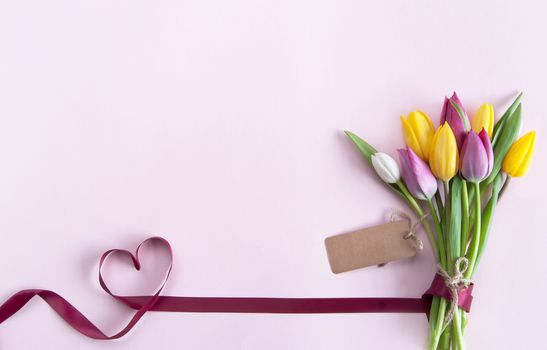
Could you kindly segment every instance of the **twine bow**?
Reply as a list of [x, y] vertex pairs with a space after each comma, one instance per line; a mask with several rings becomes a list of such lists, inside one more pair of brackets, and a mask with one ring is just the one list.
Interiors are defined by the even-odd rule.
[[465, 273], [469, 266], [469, 260], [465, 257], [459, 257], [456, 261], [454, 267], [454, 273], [452, 277], [442, 266], [438, 265], [438, 274], [442, 276], [449, 291], [451, 296], [451, 303], [450, 308], [448, 312], [445, 317], [444, 323], [445, 327], [450, 323], [453, 318], [455, 313], [458, 306], [459, 298], [459, 291], [467, 288], [473, 281], [470, 279], [464, 277], [464, 273]]

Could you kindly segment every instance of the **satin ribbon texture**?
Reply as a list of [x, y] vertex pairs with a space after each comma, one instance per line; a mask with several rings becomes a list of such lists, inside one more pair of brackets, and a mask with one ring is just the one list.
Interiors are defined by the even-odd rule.
[[[173, 264], [173, 251], [168, 241], [160, 237], [151, 237], [140, 243], [134, 254], [124, 249], [110, 249], [101, 256], [99, 263], [99, 283], [103, 290], [118, 301], [135, 310], [135, 314], [123, 329], [112, 335], [108, 335], [103, 332], [63, 297], [53, 291], [41, 289], [26, 289], [15, 293], [0, 306], [0, 325], [16, 313], [36, 295], [42, 299], [71, 327], [82, 334], [93, 339], [108, 340], [120, 338], [129, 332], [147, 311], [217, 313], [269, 313], [302, 314], [353, 313], [421, 313], [428, 314], [433, 296], [439, 296], [450, 300], [450, 292], [441, 276], [436, 274], [430, 287], [421, 298], [274, 298], [252, 297], [185, 297], [160, 295], [170, 275]], [[169, 264], [160, 285], [151, 296], [122, 296], [114, 294], [108, 287], [102, 275], [106, 259], [115, 254], [129, 256], [135, 268], [140, 271], [139, 251], [143, 245], [151, 242], [165, 246], [169, 255]], [[458, 305], [468, 313], [471, 307], [473, 284], [459, 292]]]

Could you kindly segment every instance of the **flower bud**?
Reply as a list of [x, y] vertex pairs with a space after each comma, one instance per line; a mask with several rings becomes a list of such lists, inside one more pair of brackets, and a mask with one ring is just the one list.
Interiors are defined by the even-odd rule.
[[456, 139], [458, 149], [461, 149], [462, 144], [465, 137], [470, 129], [469, 120], [464, 108], [455, 91], [450, 99], [446, 97], [441, 114], [440, 124], [448, 123]]
[[458, 171], [459, 158], [458, 149], [455, 136], [453, 133], [449, 124], [446, 121], [436, 132], [432, 141], [429, 162], [431, 170], [436, 177], [444, 181], [447, 181], [454, 177]]
[[389, 183], [395, 183], [399, 181], [400, 177], [400, 173], [399, 166], [393, 158], [388, 155], [384, 153], [379, 152], [371, 156], [371, 162], [374, 169], [378, 175], [384, 182]]
[[406, 148], [398, 150], [399, 158], [401, 163], [402, 175], [404, 181], [411, 194], [415, 197], [422, 200], [431, 199], [435, 194], [437, 190], [437, 181], [426, 163], [420, 158], [407, 146]]
[[527, 171], [530, 165], [535, 145], [536, 131], [531, 131], [520, 138], [512, 145], [504, 159], [503, 164], [503, 170], [509, 175], [513, 177], [519, 177], [524, 175]]
[[463, 177], [469, 181], [474, 182], [480, 182], [490, 175], [493, 167], [493, 151], [489, 136], [483, 128], [478, 136], [474, 129], [469, 132], [462, 146], [461, 155], [460, 170]]

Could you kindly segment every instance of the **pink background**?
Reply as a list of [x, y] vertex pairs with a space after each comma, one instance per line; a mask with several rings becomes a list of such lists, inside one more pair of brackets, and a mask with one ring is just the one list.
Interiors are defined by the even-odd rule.
[[[339, 275], [330, 273], [323, 245], [324, 237], [354, 228], [383, 222], [390, 210], [405, 207], [377, 181], [341, 132], [350, 128], [392, 156], [402, 144], [399, 115], [420, 107], [437, 121], [444, 95], [457, 90], [471, 114], [485, 100], [493, 104], [499, 116], [517, 91], [523, 90], [524, 130], [539, 130], [534, 164], [526, 178], [513, 181], [497, 213], [489, 247], [478, 272], [474, 307], [466, 336], [470, 349], [538, 348], [545, 344], [546, 281], [545, 186], [546, 157], [545, 150], [547, 80], [545, 38], [547, 4], [537, 1], [441, 3], [437, 1], [399, 1], [362, 3], [358, 1], [0, 1], [0, 167], [1, 299], [22, 288], [43, 287], [59, 291], [110, 334], [119, 328], [131, 313], [100, 291], [96, 280], [97, 256], [110, 247], [134, 248], [139, 241], [154, 233], [168, 238], [176, 250], [175, 270], [165, 293], [174, 295], [311, 297], [366, 296], [418, 296], [427, 288], [435, 269], [429, 250], [411, 260]], [[149, 314], [127, 338], [107, 343], [89, 340], [71, 330], [38, 299], [0, 327], [0, 349], [421, 349], [427, 333], [424, 315], [386, 314], [327, 315]], [[140, 276], [119, 265], [109, 273], [130, 283], [115, 289], [131, 293], [148, 291], [155, 279], [136, 287]], [[149, 255], [152, 267], [162, 263]]]

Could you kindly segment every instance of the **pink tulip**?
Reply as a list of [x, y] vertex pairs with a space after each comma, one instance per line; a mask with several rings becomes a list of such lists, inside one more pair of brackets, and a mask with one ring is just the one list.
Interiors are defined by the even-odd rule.
[[437, 182], [428, 165], [407, 146], [406, 148], [397, 150], [401, 164], [402, 177], [411, 194], [415, 197], [422, 200], [431, 199], [437, 191]]
[[[450, 99], [446, 97], [443, 106], [441, 114], [440, 126], [444, 124], [444, 122], [448, 122], [455, 136], [458, 147], [460, 150], [467, 133], [470, 129], [470, 125], [468, 117], [463, 106], [455, 91]], [[454, 105], [460, 108], [460, 113], [458, 110]], [[451, 100], [453, 103], [452, 105]]]
[[494, 157], [491, 142], [487, 132], [483, 128], [478, 135], [472, 129], [467, 135], [463, 143], [461, 153], [460, 171], [465, 179], [472, 182], [480, 182], [490, 175], [492, 170]]

